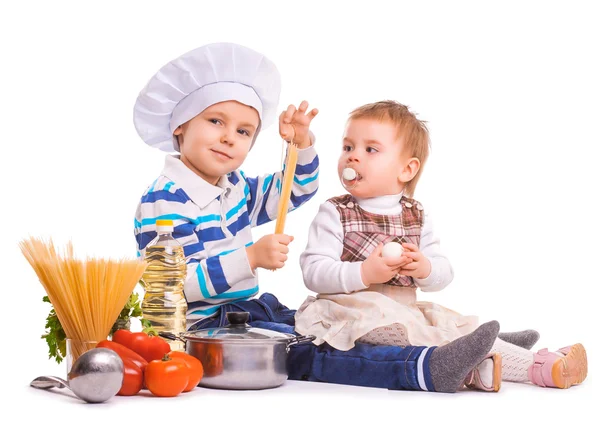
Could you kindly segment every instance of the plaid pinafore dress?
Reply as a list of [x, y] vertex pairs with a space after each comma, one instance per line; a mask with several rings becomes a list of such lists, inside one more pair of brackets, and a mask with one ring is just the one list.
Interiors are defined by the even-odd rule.
[[[476, 329], [478, 320], [476, 316], [463, 316], [456, 312], [434, 303], [417, 301], [416, 294], [417, 286], [412, 277], [397, 275], [385, 284], [375, 284], [364, 290], [348, 294], [320, 294], [316, 297], [308, 297], [296, 314], [296, 332], [316, 335], [315, 345], [325, 342], [340, 350], [349, 350], [357, 340], [374, 330], [394, 324], [401, 324], [409, 343], [414, 346], [435, 346], [444, 344], [469, 333]], [[351, 195], [344, 195], [328, 200], [337, 208], [344, 234], [341, 261], [364, 261], [379, 243], [396, 242], [408, 242], [419, 246], [424, 217], [423, 206], [413, 198], [401, 197], [402, 213], [395, 215], [380, 215], [363, 210]]]

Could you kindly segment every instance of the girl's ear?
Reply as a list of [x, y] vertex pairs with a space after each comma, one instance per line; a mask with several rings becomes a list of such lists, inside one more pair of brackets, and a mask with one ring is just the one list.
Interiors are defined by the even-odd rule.
[[413, 179], [419, 171], [420, 167], [420, 160], [417, 158], [410, 158], [406, 164], [403, 168], [398, 178], [401, 183], [407, 183]]

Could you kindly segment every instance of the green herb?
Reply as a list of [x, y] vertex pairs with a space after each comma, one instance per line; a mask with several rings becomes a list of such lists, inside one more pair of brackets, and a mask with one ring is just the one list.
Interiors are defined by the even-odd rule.
[[150, 321], [142, 318], [142, 311], [138, 293], [132, 293], [112, 328], [110, 333], [111, 337], [116, 330], [121, 329], [129, 329], [130, 323], [130, 318], [139, 318], [143, 328], [147, 328], [150, 327]]
[[[66, 356], [66, 334], [56, 314], [54, 308], [52, 308], [46, 320], [45, 334], [40, 337], [46, 340], [49, 348], [49, 359], [54, 358], [60, 364]], [[110, 336], [118, 329], [129, 329], [129, 323], [131, 318], [140, 318], [141, 323], [144, 330], [151, 328], [149, 320], [141, 319], [142, 311], [138, 293], [132, 293], [110, 332]], [[43, 301], [51, 304], [48, 296], [44, 296]]]
[[132, 293], [120, 314], [118, 319], [122, 320], [126, 320], [132, 317], [141, 317], [142, 313], [141, 306], [139, 300], [139, 295], [136, 293]]
[[[57, 363], [61, 363], [66, 355], [66, 335], [58, 318], [54, 309], [52, 308], [46, 320], [46, 334], [42, 335], [42, 338], [45, 339], [49, 347], [49, 358], [56, 358]], [[47, 295], [43, 297], [43, 302], [51, 303]]]

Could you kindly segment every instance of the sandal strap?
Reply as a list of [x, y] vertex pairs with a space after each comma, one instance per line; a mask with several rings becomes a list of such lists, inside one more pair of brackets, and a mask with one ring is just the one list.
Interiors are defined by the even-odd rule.
[[552, 378], [552, 367], [555, 360], [559, 357], [557, 354], [550, 352], [546, 348], [538, 351], [534, 356], [533, 364], [528, 369], [528, 379], [534, 384], [543, 387], [556, 387]]
[[476, 385], [478, 373], [477, 369], [475, 366], [468, 374], [463, 383], [465, 387], [466, 386], [470, 388], [475, 387]]
[[[468, 374], [465, 379], [463, 383], [467, 387], [473, 389], [477, 389], [487, 391], [493, 390], [492, 388], [486, 387], [483, 383], [481, 378], [481, 374], [479, 371], [479, 364], [473, 368]], [[487, 359], [493, 359], [495, 353], [489, 353], [480, 363]]]

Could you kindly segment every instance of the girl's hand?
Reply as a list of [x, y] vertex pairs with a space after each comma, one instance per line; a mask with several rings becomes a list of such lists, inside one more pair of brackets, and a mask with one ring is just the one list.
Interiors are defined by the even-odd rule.
[[301, 149], [306, 148], [310, 146], [309, 127], [311, 122], [318, 113], [318, 109], [312, 109], [307, 115], [308, 102], [303, 100], [298, 109], [294, 105], [290, 105], [287, 110], [281, 113], [279, 120], [279, 132], [282, 138], [288, 142], [293, 141]]
[[398, 273], [402, 266], [409, 264], [413, 260], [410, 258], [405, 256], [395, 257], [382, 257], [381, 254], [384, 243], [378, 245], [361, 265], [361, 277], [363, 282], [367, 287], [373, 284], [384, 283], [392, 279]]
[[402, 266], [399, 272], [400, 275], [408, 276], [419, 279], [425, 279], [431, 274], [431, 262], [419, 250], [417, 246], [411, 243], [402, 243], [402, 246], [405, 250], [402, 255], [403, 257], [410, 258], [411, 262]]

